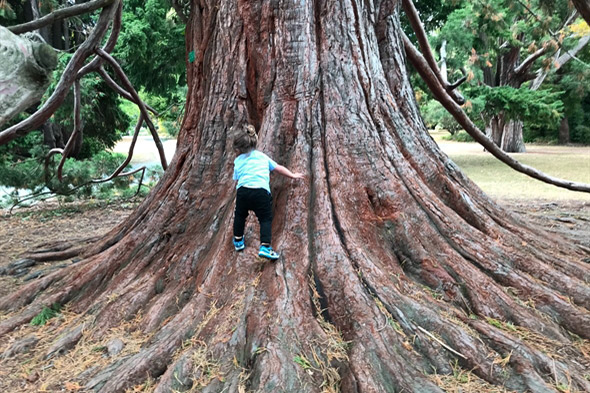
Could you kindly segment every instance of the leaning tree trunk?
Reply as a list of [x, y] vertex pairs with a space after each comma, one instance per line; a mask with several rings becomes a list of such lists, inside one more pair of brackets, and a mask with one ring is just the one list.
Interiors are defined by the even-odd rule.
[[51, 80], [52, 72], [57, 66], [57, 54], [52, 47], [42, 42], [35, 41], [27, 37], [18, 36], [10, 32], [7, 28], [0, 26], [0, 126], [7, 122], [16, 115], [40, 101]]
[[[116, 358], [103, 370], [91, 369], [79, 379], [98, 392], [122, 392], [148, 378], [155, 378], [155, 391], [247, 392], [442, 392], [441, 377], [462, 369], [471, 371], [489, 383], [518, 391], [555, 392], [558, 385], [589, 391], [590, 383], [584, 377], [584, 358], [574, 337], [589, 338], [590, 270], [579, 250], [514, 219], [481, 192], [438, 148], [429, 136], [418, 113], [404, 63], [398, 5], [394, 0], [371, 3], [354, 1], [194, 2], [187, 30], [187, 51], [195, 52], [195, 61], [188, 64], [189, 89], [186, 113], [175, 158], [158, 185], [134, 213], [89, 251], [84, 261], [32, 283], [0, 302], [2, 309], [15, 311], [0, 323], [0, 333], [6, 333], [34, 317], [44, 305], [60, 302], [79, 315], [62, 324], [63, 340], [51, 349], [80, 340], [82, 325], [86, 344], [99, 341], [121, 326], [132, 324], [146, 339], [134, 355]], [[230, 128], [246, 120], [260, 128], [259, 148], [290, 168], [308, 173], [303, 185], [276, 178], [271, 181], [274, 200], [273, 244], [283, 255], [275, 264], [257, 259], [257, 225], [251, 220], [246, 230], [246, 252], [234, 253], [231, 240], [234, 194]], [[544, 352], [544, 341], [562, 348], [562, 357]]]

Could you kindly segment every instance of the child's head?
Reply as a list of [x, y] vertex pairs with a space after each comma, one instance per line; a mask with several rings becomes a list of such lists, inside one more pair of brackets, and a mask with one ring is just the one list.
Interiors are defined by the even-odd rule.
[[233, 148], [238, 155], [250, 152], [252, 150], [256, 147], [257, 141], [257, 134], [255, 130], [254, 126], [247, 124], [248, 125], [239, 126], [235, 128], [233, 139]]

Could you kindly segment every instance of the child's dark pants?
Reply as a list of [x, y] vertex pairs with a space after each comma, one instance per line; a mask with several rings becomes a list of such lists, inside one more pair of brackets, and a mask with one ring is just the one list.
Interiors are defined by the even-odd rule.
[[266, 244], [270, 245], [271, 241], [272, 207], [272, 196], [268, 191], [262, 188], [253, 189], [245, 187], [240, 187], [237, 191], [233, 235], [238, 238], [244, 235], [244, 231], [246, 219], [250, 211], [254, 211], [258, 219], [260, 226], [260, 242]]

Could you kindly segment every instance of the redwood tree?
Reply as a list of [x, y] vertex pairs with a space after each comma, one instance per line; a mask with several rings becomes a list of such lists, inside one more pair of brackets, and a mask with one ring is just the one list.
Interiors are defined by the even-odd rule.
[[[33, 282], [0, 301], [1, 308], [12, 313], [0, 323], [2, 335], [31, 320], [46, 304], [65, 304], [79, 316], [64, 323], [66, 334], [50, 349], [48, 356], [77, 342], [85, 329], [87, 339], [97, 339], [131, 319], [147, 339], [133, 356], [115, 358], [105, 369], [92, 369], [79, 377], [88, 388], [101, 392], [121, 392], [148, 378], [156, 378], [155, 391], [260, 392], [442, 392], [439, 376], [464, 368], [491, 384], [517, 391], [554, 392], [563, 387], [589, 392], [588, 361], [577, 340], [590, 338], [590, 272], [583, 249], [537, 230], [513, 217], [487, 197], [439, 150], [422, 123], [406, 71], [398, 1], [260, 1], [214, 2], [194, 0], [187, 26], [188, 101], [176, 153], [162, 180], [134, 213], [86, 252], [84, 261]], [[236, 254], [231, 243], [234, 192], [230, 128], [246, 121], [260, 129], [259, 148], [286, 166], [308, 174], [303, 185], [275, 178], [271, 181], [274, 198], [273, 244], [283, 255], [275, 264], [256, 258], [257, 225], [251, 220], [246, 233], [247, 251]], [[547, 342], [562, 349], [559, 358], [542, 350]]]

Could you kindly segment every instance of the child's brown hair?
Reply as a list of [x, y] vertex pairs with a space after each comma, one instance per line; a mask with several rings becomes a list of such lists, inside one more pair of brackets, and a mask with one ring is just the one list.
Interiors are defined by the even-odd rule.
[[237, 153], [239, 155], [249, 152], [255, 148], [257, 143], [257, 134], [255, 129], [253, 125], [248, 124], [236, 127], [233, 133], [233, 148]]

